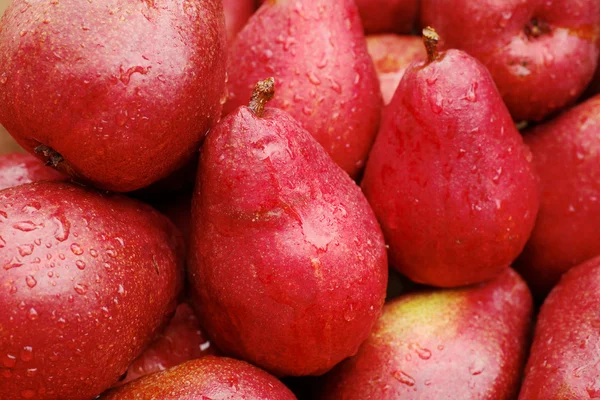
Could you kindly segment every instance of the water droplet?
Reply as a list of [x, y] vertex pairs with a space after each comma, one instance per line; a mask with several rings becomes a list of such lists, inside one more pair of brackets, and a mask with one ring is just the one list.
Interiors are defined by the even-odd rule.
[[37, 368], [30, 368], [26, 370], [26, 375], [29, 377], [34, 377], [37, 373]]
[[89, 251], [91, 256], [95, 258], [98, 256], [98, 252], [94, 249], [92, 249], [94, 248], [90, 249], [90, 251]]
[[22, 245], [18, 247], [19, 254], [23, 257], [25, 257], [32, 254], [33, 253], [34, 245], [30, 244], [25, 244], [27, 245]]
[[414, 350], [421, 359], [426, 360], [430, 359], [432, 354], [430, 350], [423, 348], [417, 343], [412, 343], [410, 344], [409, 345], [409, 349]]
[[441, 93], [437, 92], [429, 98], [430, 105], [432, 112], [436, 114], [440, 114], [442, 112], [443, 108], [443, 97]]
[[81, 270], [84, 270], [86, 265], [84, 261], [80, 260], [77, 260], [76, 263], [77, 268]]
[[23, 264], [17, 258], [13, 256], [10, 261], [6, 264], [5, 264], [3, 268], [6, 270], [9, 270], [13, 268], [17, 268], [22, 266]]
[[77, 243], [73, 243], [70, 247], [73, 254], [77, 255], [81, 255], [83, 254], [83, 250]]
[[27, 316], [29, 320], [33, 321], [38, 319], [39, 317], [39, 315], [37, 311], [32, 307], [32, 309], [31, 307], [27, 313]]
[[13, 224], [13, 228], [17, 229], [24, 232], [29, 232], [34, 230], [37, 229], [37, 225], [31, 221], [23, 221]]
[[57, 321], [57, 326], [58, 324], [59, 328], [63, 328], [65, 327], [67, 322], [66, 319], [65, 319], [61, 317]]
[[303, 113], [308, 116], [311, 116], [313, 112], [313, 110], [312, 108], [308, 106], [304, 106], [302, 110]]
[[349, 301], [344, 312], [344, 320], [348, 322], [349, 322], [355, 319], [356, 315], [356, 311], [354, 309], [354, 305], [350, 302]]
[[25, 346], [21, 351], [20, 353], [20, 357], [22, 361], [27, 362], [32, 361], [34, 357], [33, 352], [33, 348], [29, 346]]
[[119, 110], [115, 117], [115, 121], [118, 126], [123, 127], [126, 123], [128, 120], [128, 111], [126, 110], [120, 109], [122, 110]]
[[0, 75], [0, 84], [6, 84], [7, 80], [8, 82], [8, 77], [6, 73], [7, 72], [5, 72]]
[[37, 282], [35, 278], [31, 275], [28, 275], [26, 278], [26, 283], [29, 288], [32, 288], [36, 286]]
[[78, 294], [83, 295], [87, 292], [87, 286], [83, 284], [79, 284], [79, 283], [74, 285], [74, 289]]
[[401, 383], [411, 387], [415, 385], [415, 380], [409, 375], [403, 371], [399, 370], [392, 372], [392, 375], [395, 379]]
[[342, 86], [336, 81], [335, 80], [331, 80], [330, 88], [336, 92], [336, 93], [341, 94], [342, 92]]
[[8, 353], [4, 355], [2, 359], [2, 364], [7, 368], [12, 368], [16, 365], [17, 357], [9, 353]]
[[496, 170], [496, 174], [492, 177], [492, 181], [494, 184], [498, 184], [501, 176], [503, 172], [503, 168], [501, 167], [500, 167]]
[[321, 84], [321, 80], [319, 79], [317, 75], [312, 72], [306, 74], [309, 80], [313, 85], [318, 86]]
[[485, 361], [479, 358], [476, 358], [471, 364], [469, 367], [469, 373], [474, 376], [479, 375], [483, 372], [485, 368]]
[[56, 215], [52, 217], [52, 219], [56, 226], [56, 229], [54, 235], [55, 239], [61, 242], [65, 241], [69, 237], [70, 229], [70, 224], [64, 215]]
[[478, 85], [478, 83], [477, 82], [473, 82], [469, 88], [465, 98], [470, 102], [474, 102], [473, 103], [477, 101], [477, 96], [476, 92]]
[[123, 294], [125, 293], [125, 289], [124, 289], [123, 285], [119, 284], [118, 288], [118, 292], [119, 294]]

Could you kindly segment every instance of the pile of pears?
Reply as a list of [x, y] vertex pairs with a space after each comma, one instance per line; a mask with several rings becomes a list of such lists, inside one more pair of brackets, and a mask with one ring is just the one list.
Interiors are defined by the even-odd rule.
[[259, 399], [377, 400], [382, 399], [600, 399], [600, 67], [600, 4], [597, 0], [496, 2], [418, 0], [13, 0], [0, 20], [0, 353], [0, 400]]

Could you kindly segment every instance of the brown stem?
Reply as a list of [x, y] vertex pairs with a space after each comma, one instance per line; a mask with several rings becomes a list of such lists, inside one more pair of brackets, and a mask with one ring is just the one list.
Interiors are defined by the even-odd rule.
[[538, 20], [537, 18], [533, 18], [525, 28], [525, 31], [528, 36], [535, 38], [539, 37], [550, 32], [550, 26], [546, 22]]
[[49, 159], [46, 162], [46, 166], [51, 166], [55, 168], [64, 160], [60, 153], [49, 147], [45, 145], [38, 145], [34, 150], [35, 153], [43, 153], [43, 155]]
[[439, 57], [438, 49], [437, 48], [440, 38], [436, 31], [431, 27], [425, 27], [422, 32], [423, 36], [423, 40], [427, 51], [428, 57], [429, 62], [432, 62], [438, 59]]
[[255, 87], [253, 92], [251, 98], [249, 105], [250, 110], [258, 117], [262, 117], [264, 110], [265, 104], [274, 97], [275, 91], [275, 81], [273, 77], [272, 77], [262, 81], [258, 82]]

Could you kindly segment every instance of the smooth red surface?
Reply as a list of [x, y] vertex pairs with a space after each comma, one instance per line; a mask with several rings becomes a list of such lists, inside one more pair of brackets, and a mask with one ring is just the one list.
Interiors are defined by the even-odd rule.
[[245, 362], [227, 358], [209, 356], [198, 360], [190, 361], [165, 371], [147, 376], [109, 393], [101, 397], [101, 400], [137, 400], [144, 399], [177, 400], [187, 399], [192, 400], [257, 400], [261, 399], [276, 400], [295, 400], [293, 393], [274, 377], [263, 371]]
[[59, 164], [59, 169], [102, 188], [122, 192], [139, 189], [165, 177], [191, 159], [205, 133], [219, 119], [225, 83], [226, 40], [222, 7], [220, 0], [174, 1], [143, 1], [107, 0], [103, 1], [49, 0], [35, 1], [13, 0], [0, 24], [0, 121], [25, 149], [31, 152], [41, 143], [59, 152], [65, 161]]
[[480, 282], [495, 277], [515, 259], [522, 250], [533, 228], [539, 202], [530, 151], [524, 144], [485, 67], [462, 51], [448, 50], [439, 60], [426, 64], [413, 64], [405, 74], [393, 99], [386, 111], [376, 142], [370, 155], [362, 184], [363, 189], [383, 228], [392, 265], [414, 281], [436, 286], [451, 287]]
[[[517, 394], [528, 348], [532, 314], [532, 299], [526, 284], [513, 270], [507, 269], [497, 278], [487, 283], [460, 289], [441, 291], [427, 291], [403, 296], [385, 305], [383, 314], [357, 355], [345, 361], [326, 376], [322, 400], [406, 399], [425, 400], [453, 399], [512, 400]], [[554, 397], [537, 397], [536, 399], [551, 399]]]
[[228, 42], [232, 42], [235, 38], [238, 32], [242, 29], [256, 9], [256, 0], [222, 0], [225, 17], [225, 24]]
[[223, 352], [246, 360], [278, 375], [316, 375], [324, 373], [343, 359], [355, 353], [377, 319], [384, 301], [387, 278], [387, 258], [382, 234], [374, 215], [359, 188], [343, 170], [336, 166], [320, 145], [285, 112], [274, 108], [267, 108], [262, 118], [258, 118], [246, 107], [241, 107], [223, 120], [210, 132], [202, 149], [196, 189], [192, 205], [192, 228], [189, 274], [190, 286], [195, 299], [195, 309], [207, 334]]
[[425, 61], [427, 57], [422, 38], [417, 36], [404, 36], [387, 34], [385, 35], [375, 35], [367, 36], [367, 45], [369, 53], [373, 60], [379, 80], [384, 103], [385, 105], [389, 104], [408, 66], [414, 61]]
[[419, 0], [355, 0], [361, 17], [362, 23], [367, 34], [382, 33], [392, 33], [405, 34], [410, 33], [418, 20]]
[[198, 320], [191, 306], [186, 303], [181, 303], [177, 308], [175, 314], [165, 329], [142, 354], [130, 365], [124, 378], [117, 383], [115, 387], [120, 386], [146, 375], [165, 370], [188, 361], [211, 355], [217, 355], [218, 351], [203, 334]]
[[19, 153], [0, 154], [0, 190], [11, 187], [42, 180], [47, 181], [57, 181], [66, 180], [68, 177], [60, 173], [51, 168], [47, 167], [39, 160], [32, 155]]
[[600, 354], [598, 350], [600, 343], [598, 332], [600, 325], [600, 258], [595, 258], [567, 272], [546, 299], [538, 316], [533, 343], [526, 369], [523, 385], [518, 400], [559, 399], [595, 399], [600, 397]]
[[[515, 121], [528, 120], [539, 120], [575, 102], [589, 83], [594, 73], [600, 52], [600, 3], [596, 0], [485, 0], [478, 1], [433, 0], [421, 0], [421, 18], [423, 27], [429, 25], [435, 28], [442, 38], [442, 46], [464, 50], [484, 63], [492, 75]], [[537, 37], [527, 33], [533, 19], [548, 27], [546, 31]]]
[[535, 166], [540, 177], [541, 203], [534, 230], [519, 260], [519, 269], [536, 295], [543, 298], [558, 281], [561, 275], [572, 267], [600, 254], [600, 95], [573, 108], [556, 118], [525, 133], [525, 140], [531, 149]]
[[256, 83], [270, 77], [275, 77], [276, 95], [269, 105], [288, 111], [324, 147], [338, 165], [354, 177], [361, 171], [378, 128], [382, 104], [376, 72], [367, 51], [365, 38], [355, 4], [352, 0], [299, 0], [295, 1], [270, 1], [263, 4], [240, 33], [230, 51], [228, 78], [229, 97], [224, 107], [224, 114], [232, 113], [239, 106], [247, 105]]
[[42, 400], [59, 399], [79, 400], [92, 399], [117, 381], [131, 363], [153, 339], [159, 327], [167, 322], [177, 303], [176, 297], [182, 287], [183, 255], [180, 235], [169, 221], [145, 204], [115, 195], [107, 195], [66, 183], [54, 182], [38, 182], [0, 190], [0, 310], [0, 391], [2, 400], [21, 400], [31, 398]]

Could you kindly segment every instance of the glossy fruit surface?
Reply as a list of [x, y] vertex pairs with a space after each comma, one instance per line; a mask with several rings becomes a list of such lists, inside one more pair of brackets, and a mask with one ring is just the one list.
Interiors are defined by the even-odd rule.
[[322, 145], [335, 162], [354, 178], [361, 171], [377, 131], [382, 106], [379, 84], [372, 61], [368, 54], [364, 35], [354, 0], [300, 0], [296, 1], [268, 1], [261, 6], [237, 37], [230, 52], [227, 102], [223, 112], [227, 114], [248, 103], [256, 82], [272, 77], [277, 81], [277, 94], [270, 105], [288, 112]]
[[424, 291], [402, 296], [385, 305], [383, 313], [366, 342], [362, 345], [357, 355], [343, 362], [326, 376], [322, 400], [405, 399], [434, 400], [447, 398], [458, 399], [487, 399], [491, 400], [514, 399], [517, 393], [528, 347], [532, 313], [532, 299], [526, 284], [514, 271], [507, 269], [499, 277], [484, 284], [453, 290]]
[[525, 133], [525, 140], [531, 149], [535, 166], [540, 177], [541, 203], [535, 227], [522, 255], [519, 260], [519, 270], [526, 279], [535, 294], [543, 298], [558, 281], [561, 275], [570, 268], [600, 254], [600, 238], [598, 234], [600, 223], [600, 95], [573, 108], [556, 118]]
[[228, 358], [209, 356], [201, 359], [190, 361], [165, 371], [147, 376], [102, 396], [100, 400], [137, 400], [142, 399], [179, 400], [183, 399], [254, 400], [262, 399], [275, 400], [295, 400], [296, 398], [285, 386], [274, 377], [263, 371], [245, 362]]
[[596, 0], [483, 0], [479, 1], [459, 0], [421, 0], [421, 18], [423, 26], [433, 26], [442, 38], [442, 46], [446, 49], [455, 48], [463, 50], [480, 60], [489, 70], [503, 98], [515, 121], [530, 120], [540, 120], [575, 102], [589, 83], [596, 69], [600, 50], [600, 3]]
[[287, 112], [272, 108], [257, 112], [253, 107], [241, 107], [226, 117], [210, 132], [202, 149], [196, 189], [192, 205], [192, 228], [189, 263], [189, 277], [197, 313], [208, 335], [222, 352], [244, 359], [277, 375], [316, 375], [324, 373], [341, 360], [355, 353], [378, 317], [384, 300], [387, 278], [387, 259], [382, 235], [374, 215], [360, 190], [347, 174], [333, 162], [320, 145]]
[[595, 258], [567, 272], [546, 299], [540, 311], [519, 400], [558, 399], [593, 399], [600, 397], [600, 355], [597, 350], [600, 345], [600, 339], [597, 333], [600, 325], [600, 258]]
[[140, 1], [110, 0], [104, 1], [46, 0], [36, 1], [14, 0], [0, 22], [0, 121], [25, 149], [44, 160], [50, 160], [59, 170], [104, 189], [123, 192], [142, 188], [166, 176], [191, 159], [205, 133], [219, 118], [224, 91], [226, 44], [222, 6], [220, 0], [174, 1]]
[[167, 322], [177, 303], [176, 297], [182, 286], [182, 245], [180, 235], [168, 220], [145, 204], [115, 195], [105, 195], [92, 190], [61, 182], [39, 182], [0, 190], [0, 310], [0, 324], [2, 336], [0, 343], [0, 392], [3, 400], [24, 399], [81, 400], [93, 398], [118, 380], [130, 364], [152, 340], [158, 328]]
[[462, 51], [450, 50], [437, 54], [434, 49], [431, 61], [412, 65], [405, 74], [391, 103], [387, 107], [379, 134], [369, 158], [362, 184], [363, 189], [381, 224], [387, 241], [392, 265], [414, 281], [436, 286], [451, 287], [481, 282], [496, 276], [519, 255], [531, 233], [539, 204], [536, 182], [530, 151], [524, 144], [488, 72], [482, 64]]

